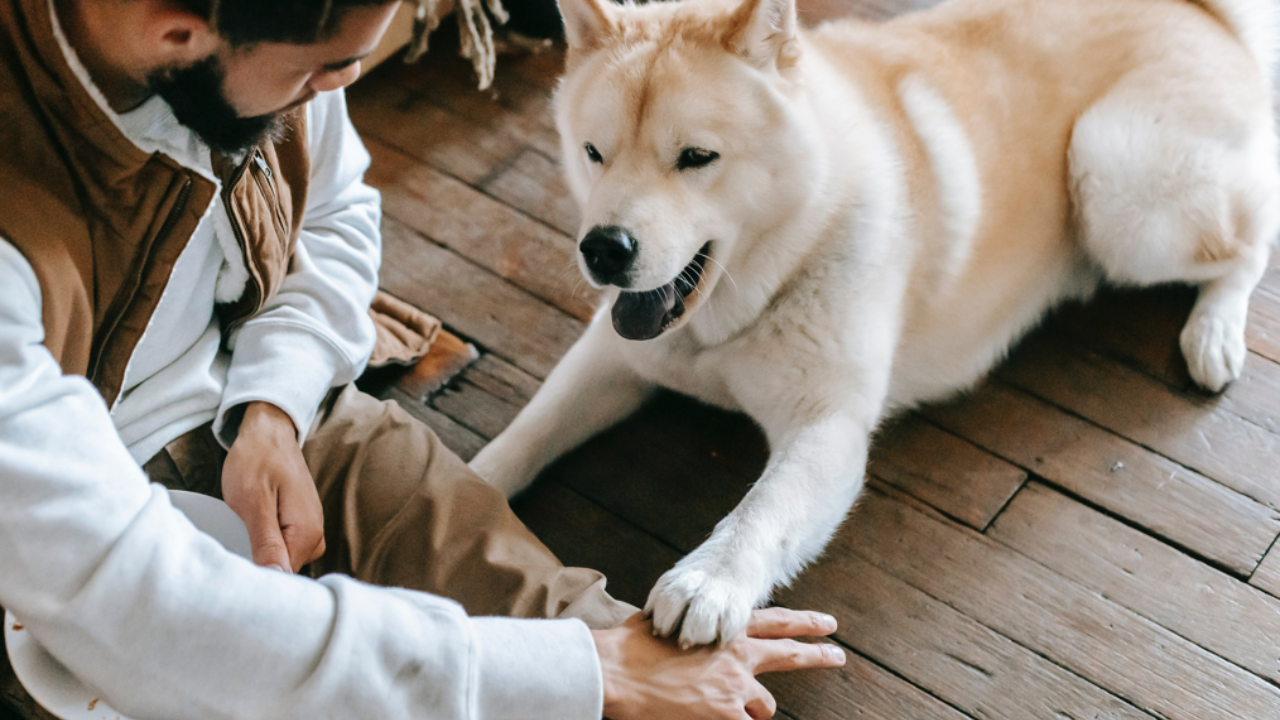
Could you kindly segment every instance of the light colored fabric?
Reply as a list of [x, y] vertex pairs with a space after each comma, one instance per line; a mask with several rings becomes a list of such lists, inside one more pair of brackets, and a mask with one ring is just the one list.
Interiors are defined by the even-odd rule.
[[389, 365], [413, 365], [430, 351], [432, 344], [442, 328], [441, 322], [436, 318], [389, 294], [381, 291], [375, 297], [370, 311], [376, 330], [377, 339], [369, 361], [369, 367], [381, 367]]
[[[374, 341], [366, 310], [374, 292], [378, 259], [378, 199], [360, 180], [368, 159], [346, 116], [341, 93], [328, 93], [309, 107], [314, 177], [298, 259], [278, 298], [238, 331], [231, 356], [220, 351], [212, 308], [218, 285], [232, 275], [220, 230], [221, 202], [210, 210], [183, 255], [128, 368], [126, 389], [111, 412], [85, 378], [64, 375], [42, 342], [40, 289], [33, 270], [13, 246], [0, 239], [0, 590], [0, 604], [14, 612], [38, 640], [113, 706], [135, 718], [356, 718], [599, 718], [601, 701], [599, 668], [589, 630], [578, 620], [529, 622], [504, 619], [470, 619], [454, 602], [421, 593], [374, 588], [337, 575], [314, 580], [263, 570], [224, 551], [170, 506], [165, 491], [148, 483], [138, 464], [184, 431], [214, 419], [222, 422], [233, 405], [255, 399], [280, 404], [305, 433], [326, 391], [357, 376]], [[208, 158], [154, 101], [115, 119], [137, 143], [174, 156], [204, 173]], [[548, 667], [555, 667], [558, 683], [547, 684]], [[222, 439], [229, 443], [235, 428], [222, 428]]]
[[[579, 621], [471, 620], [454, 602], [419, 593], [375, 589], [335, 574], [316, 581], [260, 569], [222, 549], [170, 507], [165, 491], [148, 483], [119, 440], [97, 391], [81, 377], [65, 376], [41, 342], [40, 298], [35, 276], [14, 248], [0, 241], [0, 478], [0, 604], [13, 611], [40, 642], [119, 710], [137, 718], [470, 718], [599, 718], [601, 694], [598, 664], [587, 627]], [[557, 683], [546, 683], [546, 667], [557, 667]], [[481, 690], [498, 696], [479, 701]]]
[[[176, 437], [213, 419], [219, 439], [228, 447], [236, 435], [233, 408], [258, 399], [276, 404], [293, 419], [301, 438], [312, 423], [316, 407], [330, 387], [346, 384], [359, 375], [374, 344], [374, 327], [366, 311], [376, 290], [380, 251], [380, 196], [360, 180], [370, 160], [348, 119], [342, 92], [320, 94], [307, 108], [312, 177], [305, 222], [290, 275], [266, 307], [231, 337], [232, 356], [221, 352], [221, 336], [213, 302], [234, 300], [244, 288], [245, 266], [219, 193], [176, 264], [163, 296], [126, 369], [122, 392], [110, 412], [123, 440], [137, 462], [144, 462]], [[177, 121], [162, 98], [154, 97], [129, 113], [117, 114], [108, 106], [68, 43], [50, 4], [55, 34], [69, 63], [107, 117], [144, 152], [161, 152], [217, 184], [208, 149]]]

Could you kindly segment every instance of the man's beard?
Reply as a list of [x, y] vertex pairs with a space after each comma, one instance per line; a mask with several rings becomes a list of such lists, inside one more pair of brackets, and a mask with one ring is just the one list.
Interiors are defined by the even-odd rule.
[[224, 86], [225, 72], [217, 56], [212, 55], [187, 67], [166, 69], [155, 72], [148, 79], [149, 88], [169, 104], [177, 120], [192, 131], [215, 152], [237, 157], [259, 145], [266, 139], [278, 137], [283, 129], [282, 113], [277, 112], [251, 117], [240, 117], [226, 96]]

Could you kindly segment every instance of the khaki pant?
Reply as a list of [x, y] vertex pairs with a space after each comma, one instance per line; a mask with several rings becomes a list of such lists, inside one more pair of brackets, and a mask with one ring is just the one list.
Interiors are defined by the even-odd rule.
[[[392, 402], [380, 402], [350, 386], [329, 394], [303, 447], [304, 458], [314, 477], [324, 509], [327, 552], [305, 570], [315, 577], [336, 571], [373, 584], [414, 589], [454, 599], [472, 615], [498, 615], [531, 618], [578, 617], [595, 629], [617, 625], [637, 609], [606, 594], [604, 576], [593, 570], [566, 567], [514, 516], [504, 496], [477, 476], [424, 425]], [[174, 441], [143, 467], [154, 482], [220, 497], [222, 462], [226, 455], [207, 425]]]

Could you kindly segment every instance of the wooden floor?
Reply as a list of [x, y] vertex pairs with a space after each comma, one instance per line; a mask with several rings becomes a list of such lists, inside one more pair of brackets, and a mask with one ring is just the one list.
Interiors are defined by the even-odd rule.
[[[924, 409], [883, 430], [875, 442], [867, 493], [825, 555], [775, 600], [781, 605], [830, 611], [842, 625], [835, 639], [852, 652], [846, 669], [769, 677], [783, 716], [800, 720], [882, 718], [894, 720], [1160, 718], [1280, 718], [1280, 550], [1270, 553], [1280, 525], [1280, 271], [1276, 265], [1253, 297], [1246, 375], [1218, 397], [1191, 390], [1176, 342], [1193, 296], [1185, 287], [1109, 293], [1087, 306], [1066, 308], [1020, 346], [978, 391], [952, 404]], [[475, 92], [469, 66], [453, 57], [446, 37], [422, 66], [387, 64], [349, 90], [352, 115], [374, 158], [369, 180], [385, 194], [383, 288], [435, 314], [482, 355], [445, 389], [432, 393], [407, 381], [387, 391], [437, 429], [455, 451], [468, 458], [508, 423], [584, 327], [594, 300], [573, 265], [578, 217], [558, 174], [549, 99], [563, 56], [558, 50], [501, 58], [495, 96]], [[752, 421], [664, 394], [632, 418], [557, 463], [516, 506], [521, 516], [567, 562], [604, 570], [616, 595], [639, 605], [660, 573], [700, 542], [760, 473], [768, 451]], [[909, 2], [806, 2], [807, 20], [852, 10], [885, 17]]]

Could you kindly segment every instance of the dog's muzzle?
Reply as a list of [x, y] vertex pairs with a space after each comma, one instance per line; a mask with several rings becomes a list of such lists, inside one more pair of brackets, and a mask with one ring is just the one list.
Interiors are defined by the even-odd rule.
[[622, 291], [612, 307], [612, 323], [620, 336], [634, 340], [646, 340], [656, 337], [669, 328], [684, 315], [686, 308], [686, 298], [698, 288], [712, 244], [708, 242], [700, 250], [694, 258], [677, 276], [673, 281], [653, 290], [638, 292]]

